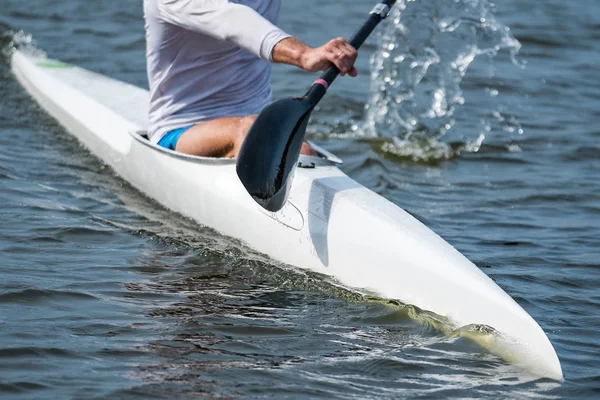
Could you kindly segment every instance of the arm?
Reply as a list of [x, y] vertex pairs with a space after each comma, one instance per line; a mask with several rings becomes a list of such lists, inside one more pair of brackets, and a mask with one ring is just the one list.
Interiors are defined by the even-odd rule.
[[165, 21], [178, 26], [223, 40], [231, 42], [265, 60], [293, 65], [311, 72], [324, 71], [333, 63], [339, 69], [342, 75], [356, 76], [357, 72], [354, 65], [357, 55], [356, 50], [342, 38], [333, 39], [321, 47], [312, 48], [287, 34], [249, 7], [224, 0], [158, 0], [158, 8], [160, 16]]
[[241, 4], [231, 3], [227, 0], [158, 0], [158, 12], [161, 19], [171, 24], [225, 41], [231, 42], [259, 57], [266, 60], [272, 61], [273, 48], [280, 40], [291, 37], [251, 8]]

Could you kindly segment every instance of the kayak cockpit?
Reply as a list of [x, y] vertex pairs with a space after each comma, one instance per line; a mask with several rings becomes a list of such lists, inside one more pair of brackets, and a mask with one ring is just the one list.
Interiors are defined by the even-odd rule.
[[[169, 156], [196, 162], [203, 164], [234, 164], [237, 160], [233, 158], [225, 158], [203, 157], [185, 154], [174, 151], [155, 144], [150, 141], [146, 130], [130, 131], [130, 135], [138, 142], [155, 150], [163, 152]], [[298, 162], [298, 167], [303, 168], [314, 168], [320, 166], [340, 165], [344, 162], [337, 156], [316, 144], [314, 142], [308, 141], [311, 147], [317, 152], [317, 156], [300, 155]]]

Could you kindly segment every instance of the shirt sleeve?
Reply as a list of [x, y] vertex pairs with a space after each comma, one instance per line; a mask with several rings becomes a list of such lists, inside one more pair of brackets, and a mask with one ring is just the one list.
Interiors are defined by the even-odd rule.
[[250, 7], [240, 4], [232, 3], [227, 0], [158, 0], [158, 14], [159, 18], [171, 24], [219, 39], [233, 43], [262, 59], [272, 61], [272, 50], [278, 42], [290, 36], [273, 24]]

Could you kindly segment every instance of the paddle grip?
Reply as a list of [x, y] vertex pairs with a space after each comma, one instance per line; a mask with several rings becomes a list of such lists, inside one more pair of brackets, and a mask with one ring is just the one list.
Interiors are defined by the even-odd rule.
[[[390, 10], [397, 0], [383, 0], [376, 5], [370, 13], [369, 17], [360, 29], [353, 35], [348, 43], [358, 50], [380, 22], [387, 17]], [[317, 104], [325, 94], [328, 88], [338, 76], [340, 72], [338, 68], [334, 65], [330, 66], [311, 87], [307, 93], [306, 96], [313, 106]], [[324, 81], [328, 84], [326, 85], [317, 82], [321, 80]]]

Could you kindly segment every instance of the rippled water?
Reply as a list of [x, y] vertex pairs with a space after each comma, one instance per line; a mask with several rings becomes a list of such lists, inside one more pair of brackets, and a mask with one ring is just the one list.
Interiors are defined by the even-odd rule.
[[[564, 2], [506, 1], [494, 6], [482, 0], [405, 2], [360, 52], [359, 79], [339, 79], [314, 116], [310, 136], [345, 159], [344, 172], [414, 214], [470, 258], [508, 292], [540, 323], [557, 349], [567, 380], [562, 384], [530, 376], [464, 339], [450, 338], [412, 319], [412, 309], [373, 301], [330, 284], [319, 276], [273, 264], [233, 241], [161, 208], [123, 182], [79, 145], [29, 98], [10, 74], [8, 56], [0, 57], [0, 316], [0, 393], [3, 398], [187, 398], [191, 397], [424, 398], [594, 398], [600, 394], [599, 328], [600, 192], [597, 179], [600, 169], [600, 74], [596, 66], [600, 49], [600, 4], [594, 1]], [[3, 0], [0, 15], [0, 46], [6, 51], [16, 41], [60, 59], [146, 87], [141, 2], [52, 0], [33, 3]], [[362, 0], [345, 1], [345, 6], [308, 0], [304, 2], [284, 2], [280, 25], [314, 46], [332, 36], [349, 36], [370, 8]], [[300, 95], [312, 78], [289, 67], [277, 66], [273, 81], [277, 96]]]

